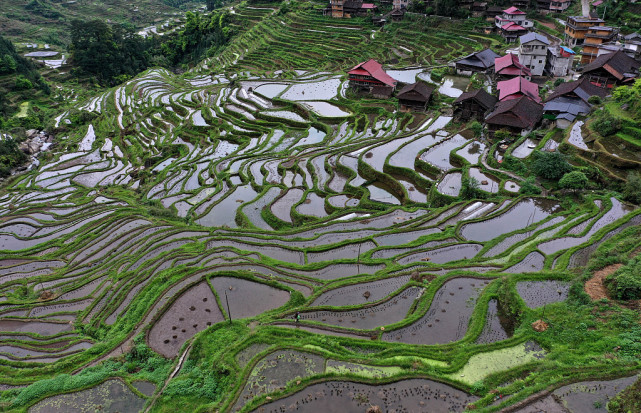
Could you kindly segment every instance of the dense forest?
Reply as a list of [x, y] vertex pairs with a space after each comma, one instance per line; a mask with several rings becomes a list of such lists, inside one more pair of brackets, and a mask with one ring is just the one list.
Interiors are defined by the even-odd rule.
[[144, 38], [132, 30], [121, 25], [110, 25], [98, 20], [84, 22], [79, 20], [72, 22], [71, 36], [72, 42], [70, 46], [71, 56], [71, 63], [75, 66], [74, 73], [81, 76], [91, 76], [102, 86], [111, 86], [125, 81], [151, 66], [173, 67], [178, 65], [196, 62], [206, 55], [212, 55], [232, 37], [233, 31], [230, 27], [230, 15], [226, 12], [215, 12], [205, 15], [187, 11], [184, 29], [162, 38]]
[[3, 124], [3, 118], [7, 117], [11, 111], [11, 103], [10, 99], [14, 96], [29, 93], [33, 88], [41, 90], [46, 94], [50, 93], [49, 86], [41, 76], [34, 64], [29, 60], [17, 53], [15, 48], [11, 41], [0, 35], [0, 128]]

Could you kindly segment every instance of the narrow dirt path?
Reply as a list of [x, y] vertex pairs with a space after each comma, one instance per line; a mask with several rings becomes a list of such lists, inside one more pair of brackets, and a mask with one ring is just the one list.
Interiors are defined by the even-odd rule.
[[584, 287], [585, 292], [590, 296], [592, 300], [599, 300], [603, 298], [609, 298], [607, 293], [607, 289], [604, 284], [606, 278], [620, 268], [623, 264], [613, 264], [606, 267], [600, 270], [595, 272], [593, 276], [587, 281]]

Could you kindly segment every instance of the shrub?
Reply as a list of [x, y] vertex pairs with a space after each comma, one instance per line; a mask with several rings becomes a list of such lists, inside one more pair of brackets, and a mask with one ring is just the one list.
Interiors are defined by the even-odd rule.
[[28, 79], [21, 75], [19, 75], [15, 80], [15, 88], [19, 90], [26, 90], [34, 88], [32, 82]]
[[602, 103], [602, 100], [600, 96], [599, 96], [593, 95], [595, 96], [590, 96], [588, 100], [588, 103], [594, 105], [598, 105]]
[[554, 86], [555, 88], [562, 84], [563, 83], [565, 83], [565, 80], [563, 78], [559, 78], [554, 81]]
[[496, 131], [494, 135], [495, 138], [501, 140], [512, 140], [513, 138], [512, 134], [508, 130], [502, 129], [497, 131]]
[[641, 298], [641, 257], [635, 257], [629, 261], [626, 265], [622, 267], [606, 279], [606, 285], [612, 297], [623, 300], [632, 300]]
[[566, 189], [570, 189], [574, 191], [585, 189], [588, 183], [588, 179], [584, 173], [579, 171], [573, 171], [567, 173], [563, 175], [559, 182], [559, 187]]
[[594, 121], [591, 128], [601, 135], [605, 137], [613, 135], [617, 133], [621, 128], [621, 124], [620, 120], [608, 113], [606, 112]]
[[519, 193], [525, 195], [538, 195], [541, 193], [541, 189], [535, 184], [535, 178], [533, 177], [528, 177], [523, 183], [520, 188]]
[[474, 137], [480, 137], [482, 133], [483, 127], [480, 122], [476, 121], [475, 121], [470, 124], [469, 128], [473, 133]]

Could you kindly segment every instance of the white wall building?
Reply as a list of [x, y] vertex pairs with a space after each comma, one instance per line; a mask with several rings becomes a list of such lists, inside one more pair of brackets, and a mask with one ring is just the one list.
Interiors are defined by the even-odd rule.
[[542, 76], [546, 65], [548, 47], [550, 43], [546, 37], [536, 33], [531, 32], [520, 37], [520, 46], [518, 51], [518, 55], [520, 63], [529, 68], [533, 76]]

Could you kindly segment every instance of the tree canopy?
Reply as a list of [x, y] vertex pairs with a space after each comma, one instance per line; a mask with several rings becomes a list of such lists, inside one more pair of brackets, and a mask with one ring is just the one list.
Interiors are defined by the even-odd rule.
[[136, 34], [133, 30], [120, 25], [110, 25], [100, 20], [86, 21], [77, 20], [72, 22], [71, 29], [71, 44], [72, 60], [82, 74], [94, 76], [101, 84], [112, 85], [121, 82], [147, 68], [150, 63], [148, 51], [151, 45], [151, 40], [147, 40]]
[[532, 171], [538, 176], [550, 180], [559, 180], [565, 173], [572, 171], [573, 167], [568, 162], [565, 155], [564, 155], [559, 152], [543, 152], [537, 151], [534, 156], [535, 158], [532, 164]]
[[588, 183], [588, 179], [584, 173], [580, 171], [572, 171], [563, 175], [559, 182], [559, 187], [566, 189], [570, 189], [574, 191], [585, 189]]

